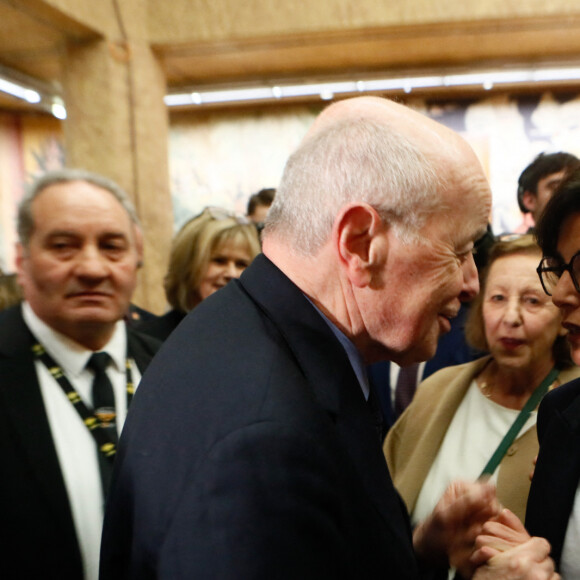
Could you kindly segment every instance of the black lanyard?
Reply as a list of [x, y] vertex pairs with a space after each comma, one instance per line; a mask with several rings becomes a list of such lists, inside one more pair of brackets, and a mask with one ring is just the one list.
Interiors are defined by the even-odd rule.
[[493, 474], [510, 446], [517, 436], [533, 410], [539, 403], [548, 390], [550, 385], [555, 381], [560, 371], [555, 366], [541, 383], [534, 391], [524, 406], [519, 413], [517, 417], [483, 470], [480, 477]]
[[[32, 347], [32, 351], [36, 360], [38, 360], [44, 364], [54, 379], [59, 384], [69, 400], [82, 419], [85, 425], [92, 435], [97, 444], [99, 451], [112, 462], [116, 453], [116, 444], [112, 441], [107, 433], [107, 429], [101, 429], [101, 426], [105, 425], [85, 404], [64, 373], [62, 369], [46, 351], [40, 343], [35, 343]], [[134, 386], [133, 382], [130, 362], [127, 357], [125, 364], [127, 391], [127, 407], [128, 409], [134, 393]]]

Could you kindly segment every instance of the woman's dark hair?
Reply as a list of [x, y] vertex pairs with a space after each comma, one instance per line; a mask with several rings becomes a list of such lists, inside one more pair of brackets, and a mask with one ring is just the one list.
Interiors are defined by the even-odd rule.
[[566, 177], [552, 196], [546, 205], [536, 225], [536, 238], [544, 256], [554, 257], [558, 255], [557, 247], [561, 229], [565, 220], [572, 215], [580, 213], [580, 163]]

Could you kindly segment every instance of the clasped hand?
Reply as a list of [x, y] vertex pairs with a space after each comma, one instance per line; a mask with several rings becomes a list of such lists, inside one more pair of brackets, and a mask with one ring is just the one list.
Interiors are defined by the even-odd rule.
[[531, 538], [520, 521], [510, 510], [502, 509], [496, 496], [495, 487], [488, 482], [476, 482], [456, 481], [449, 486], [429, 517], [415, 528], [413, 541], [417, 557], [431, 567], [454, 567], [462, 577], [478, 580], [555, 580], [560, 577], [554, 572], [554, 564], [549, 555], [550, 547], [547, 541], [541, 538]]

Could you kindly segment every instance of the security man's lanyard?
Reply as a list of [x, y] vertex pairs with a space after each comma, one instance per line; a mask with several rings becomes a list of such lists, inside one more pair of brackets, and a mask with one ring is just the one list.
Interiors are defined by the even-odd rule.
[[[105, 422], [100, 420], [93, 411], [87, 407], [64, 373], [62, 369], [46, 351], [40, 343], [35, 343], [32, 347], [32, 351], [36, 360], [38, 360], [44, 364], [52, 376], [61, 387], [68, 399], [79, 414], [85, 425], [92, 435], [97, 444], [99, 451], [112, 462], [116, 453], [116, 445], [107, 433], [107, 429], [100, 428], [107, 426]], [[127, 393], [127, 407], [128, 409], [134, 393], [134, 386], [133, 382], [130, 362], [128, 358], [125, 361]]]

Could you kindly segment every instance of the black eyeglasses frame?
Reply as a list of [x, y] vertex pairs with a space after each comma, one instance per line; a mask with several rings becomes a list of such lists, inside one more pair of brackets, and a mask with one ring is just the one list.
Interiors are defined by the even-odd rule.
[[544, 291], [548, 296], [552, 296], [552, 294], [548, 289], [548, 285], [544, 278], [543, 273], [555, 272], [559, 281], [565, 271], [568, 272], [574, 285], [576, 291], [580, 294], [580, 284], [574, 273], [573, 264], [576, 259], [580, 258], [580, 250], [573, 255], [568, 263], [563, 263], [556, 266], [548, 266], [544, 265], [547, 260], [554, 260], [555, 258], [547, 256], [544, 256], [541, 261], [536, 270]]

